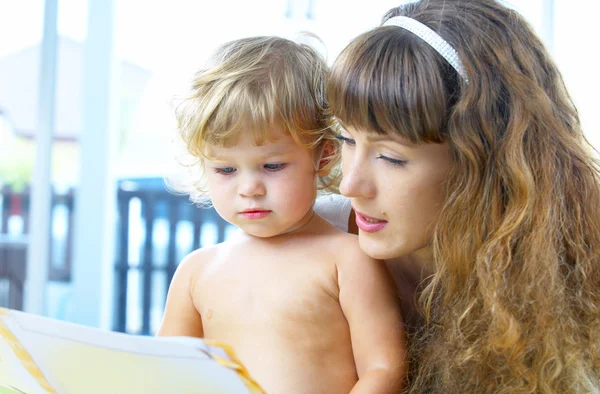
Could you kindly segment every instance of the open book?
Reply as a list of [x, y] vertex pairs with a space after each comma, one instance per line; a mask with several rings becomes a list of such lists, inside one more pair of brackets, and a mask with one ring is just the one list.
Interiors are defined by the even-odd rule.
[[145, 337], [105, 331], [21, 312], [0, 308], [0, 394], [117, 394], [121, 393], [134, 394], [194, 393], [209, 394], [253, 394], [264, 393], [235, 356], [232, 350], [223, 344], [212, 343], [196, 338], [163, 338]]

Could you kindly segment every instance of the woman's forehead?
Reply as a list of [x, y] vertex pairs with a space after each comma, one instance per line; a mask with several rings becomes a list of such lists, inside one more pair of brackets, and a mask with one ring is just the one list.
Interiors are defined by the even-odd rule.
[[398, 133], [391, 132], [383, 134], [370, 130], [367, 127], [345, 126], [340, 122], [341, 128], [351, 134], [355, 136], [358, 134], [369, 143], [386, 142], [393, 142], [408, 146], [410, 147], [418, 145], [412, 142]]

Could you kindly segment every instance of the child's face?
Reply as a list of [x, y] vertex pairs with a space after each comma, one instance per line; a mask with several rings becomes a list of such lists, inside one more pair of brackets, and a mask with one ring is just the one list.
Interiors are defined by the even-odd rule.
[[299, 145], [279, 127], [273, 127], [270, 135], [272, 139], [259, 146], [255, 145], [252, 137], [247, 134], [241, 135], [237, 144], [227, 148], [211, 147], [207, 148], [205, 166], [209, 192], [213, 205], [221, 217], [251, 235], [261, 237], [269, 237], [293, 231], [301, 227], [310, 220], [317, 188], [316, 184], [317, 174], [315, 167], [315, 159], [313, 151]]

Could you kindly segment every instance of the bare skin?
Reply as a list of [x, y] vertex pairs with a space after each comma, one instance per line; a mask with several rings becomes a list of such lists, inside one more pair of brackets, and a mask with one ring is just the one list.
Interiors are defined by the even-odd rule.
[[[422, 317], [417, 309], [415, 296], [418, 288], [431, 273], [431, 269], [426, 269], [429, 265], [421, 261], [410, 256], [405, 256], [400, 258], [390, 259], [386, 259], [385, 262], [397, 288], [397, 295], [400, 303], [406, 330], [409, 333], [419, 329], [422, 322]], [[359, 230], [355, 218], [355, 214], [352, 209], [349, 216], [348, 229], [348, 233], [358, 235]]]
[[305, 226], [294, 232], [266, 238], [255, 237], [242, 232], [225, 243], [193, 252], [180, 264], [170, 288], [164, 318], [158, 335], [202, 337], [229, 343], [251, 374], [268, 393], [397, 393], [401, 391], [406, 364], [404, 358], [404, 331], [395, 286], [384, 263], [367, 257], [360, 250], [355, 236], [341, 232], [315, 214]]
[[[341, 132], [344, 143], [342, 151], [342, 164], [344, 177], [340, 186], [340, 192], [351, 199], [353, 209], [349, 218], [349, 233], [358, 234], [362, 250], [374, 257], [384, 259], [396, 283], [406, 325], [409, 330], [417, 330], [422, 323], [422, 318], [416, 308], [415, 295], [433, 271], [433, 253], [431, 248], [432, 230], [445, 198], [444, 184], [453, 161], [448, 144], [414, 144], [396, 135], [380, 136], [363, 130], [347, 127]], [[386, 222], [385, 227], [380, 231], [370, 233], [359, 230], [355, 210]]]

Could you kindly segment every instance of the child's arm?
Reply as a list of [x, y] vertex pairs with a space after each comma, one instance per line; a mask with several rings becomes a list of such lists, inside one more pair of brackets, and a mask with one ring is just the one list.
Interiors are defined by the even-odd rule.
[[198, 252], [194, 252], [183, 259], [177, 268], [170, 285], [167, 298], [164, 315], [157, 336], [184, 336], [203, 337], [203, 330], [201, 316], [193, 303], [192, 294], [193, 285], [197, 274], [197, 266]]
[[338, 264], [338, 283], [340, 291], [340, 303], [349, 324], [352, 344], [359, 380], [350, 394], [367, 393], [400, 393], [405, 382], [407, 367], [405, 337], [403, 322], [395, 285], [384, 263], [368, 257], [357, 247], [344, 254], [345, 260]]

